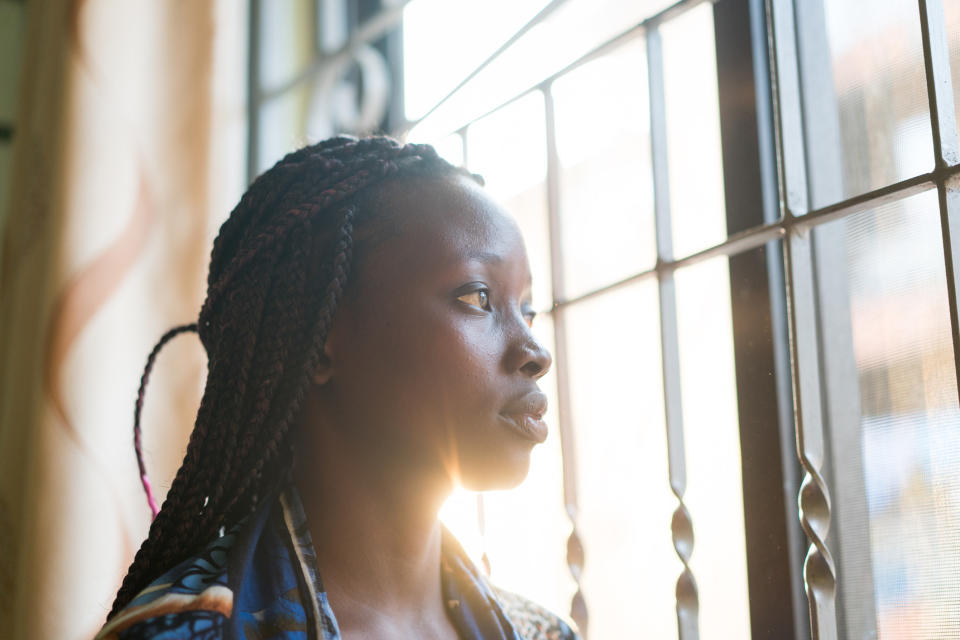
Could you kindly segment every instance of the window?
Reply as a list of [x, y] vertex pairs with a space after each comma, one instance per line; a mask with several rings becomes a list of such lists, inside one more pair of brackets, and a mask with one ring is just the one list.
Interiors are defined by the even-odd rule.
[[444, 157], [485, 175], [489, 189], [515, 214], [527, 240], [536, 285], [537, 329], [554, 350], [555, 368], [542, 382], [551, 398], [551, 439], [536, 451], [528, 480], [515, 492], [455, 495], [441, 515], [497, 582], [574, 617], [592, 638], [960, 638], [960, 407], [958, 403], [957, 226], [960, 214], [960, 5], [941, 0], [857, 2], [853, 0], [759, 0], [446, 2], [427, 0], [393, 3], [291, 0], [277, 4], [252, 0], [251, 173], [263, 169], [294, 145], [338, 131], [386, 130], [436, 145]]

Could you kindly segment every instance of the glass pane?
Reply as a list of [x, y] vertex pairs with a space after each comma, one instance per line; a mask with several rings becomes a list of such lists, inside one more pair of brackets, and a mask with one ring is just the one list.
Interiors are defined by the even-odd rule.
[[675, 276], [677, 302], [681, 380], [687, 479], [686, 503], [692, 519], [696, 537], [690, 566], [700, 589], [700, 640], [751, 639], [747, 577], [739, 425], [735, 371], [728, 258], [723, 256], [676, 271]]
[[[561, 448], [557, 411], [556, 371], [552, 370], [539, 381], [540, 388], [548, 395], [548, 410], [545, 419], [549, 427], [549, 435], [546, 442], [534, 448], [529, 475], [521, 486], [513, 490], [487, 492], [485, 500], [486, 522], [486, 545], [491, 563], [491, 576], [495, 584], [511, 591], [522, 594], [560, 614], [568, 616], [575, 586], [566, 563], [566, 548], [571, 526], [564, 503]], [[553, 351], [554, 345], [552, 318], [546, 313], [535, 320], [534, 331], [538, 338]]]
[[548, 309], [552, 303], [548, 216], [546, 186], [546, 146], [543, 95], [537, 91], [470, 125], [467, 132], [467, 150], [469, 170], [484, 176], [488, 190], [516, 219], [524, 236], [533, 276], [533, 295], [535, 309]]
[[[438, 135], [454, 130], [560, 70], [591, 50], [670, 4], [673, 0], [568, 0], [536, 27], [529, 31], [420, 125], [422, 136]], [[426, 61], [417, 68], [410, 64], [408, 72], [414, 74], [430, 74], [437, 63], [437, 49], [429, 46], [430, 38], [410, 45], [427, 47], [429, 53], [421, 54]], [[472, 30], [481, 30], [488, 20], [501, 21], [502, 16], [486, 9], [488, 15], [470, 22]], [[442, 24], [461, 37], [464, 18], [456, 17]], [[457, 42], [442, 50], [448, 56], [456, 56], [460, 50]], [[439, 32], [437, 21], [431, 21], [430, 28]]]
[[349, 0], [317, 0], [316, 16], [317, 22], [316, 27], [319, 43], [319, 48], [325, 53], [334, 53], [347, 42], [349, 35], [350, 11]]
[[458, 134], [453, 134], [434, 144], [438, 154], [452, 164], [459, 166], [464, 166], [464, 138]]
[[315, 53], [313, 26], [315, 22], [313, 0], [258, 0], [260, 8], [259, 34], [261, 46], [259, 53], [260, 59], [260, 84], [262, 89], [270, 90], [290, 80], [309, 65]]
[[932, 143], [921, 39], [918, 3], [901, 0], [885, 0], [870, 3], [868, 11], [859, 0], [821, 0], [797, 4], [798, 40], [801, 62], [809, 174], [813, 207], [820, 207], [933, 169]]
[[681, 257], [721, 242], [726, 238], [725, 213], [712, 5], [708, 3], [695, 8], [661, 26], [664, 71], [670, 201], [674, 257]]
[[414, 0], [403, 9], [403, 49], [405, 114], [407, 118], [414, 119], [422, 116], [519, 29], [545, 6], [549, 0], [440, 0]]
[[955, 116], [958, 123], [960, 123], [960, 2], [948, 1], [943, 3], [945, 13], [946, 29], [948, 40], [952, 82], [955, 101]]
[[566, 307], [568, 364], [571, 393], [570, 402], [578, 468], [579, 525], [585, 550], [582, 584], [589, 613], [591, 638], [676, 638], [675, 584], [682, 567], [671, 542], [670, 521], [677, 501], [669, 489], [660, 360], [658, 298], [656, 280], [649, 278]]
[[564, 297], [573, 297], [651, 267], [656, 260], [645, 49], [642, 40], [636, 40], [614, 52], [583, 66], [557, 80], [553, 86], [555, 105], [557, 147], [560, 161], [561, 223], [564, 271]]
[[306, 132], [310, 95], [309, 86], [301, 85], [262, 104], [260, 112], [258, 158], [257, 165], [259, 171], [263, 171], [270, 167], [287, 153], [308, 143]]
[[823, 226], [815, 235], [822, 331], [826, 402], [832, 465], [828, 479], [834, 499], [833, 543], [838, 555], [839, 594], [846, 637], [937, 638], [960, 637], [960, 420], [937, 196], [933, 190]]
[[[540, 387], [548, 397], [548, 409], [545, 419], [550, 430], [547, 441], [533, 449], [529, 474], [519, 487], [505, 491], [484, 492], [485, 534], [481, 536], [476, 493], [458, 488], [443, 506], [440, 517], [460, 541], [477, 566], [482, 566], [481, 557], [485, 550], [490, 561], [492, 581], [500, 587], [525, 596], [560, 614], [568, 614], [575, 587], [566, 564], [566, 543], [571, 525], [564, 506], [561, 450], [557, 420], [556, 373], [553, 369], [538, 382]], [[554, 339], [552, 319], [547, 313], [535, 319], [534, 334], [553, 351]]]

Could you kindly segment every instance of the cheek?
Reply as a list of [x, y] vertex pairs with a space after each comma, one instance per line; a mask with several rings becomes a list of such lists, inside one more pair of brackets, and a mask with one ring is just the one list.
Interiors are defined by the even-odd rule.
[[498, 412], [499, 397], [495, 393], [494, 386], [500, 360], [500, 342], [495, 331], [481, 318], [459, 317], [452, 310], [428, 307], [417, 313], [401, 313], [396, 309], [382, 309], [382, 313], [354, 324], [349, 347], [349, 360], [344, 365], [342, 382], [353, 389], [350, 402], [365, 414], [365, 421], [378, 423], [388, 428], [427, 432], [455, 428], [469, 417]]
[[382, 319], [377, 326], [369, 326], [366, 340], [358, 330], [355, 362], [366, 362], [368, 366], [356, 366], [350, 374], [350, 423], [363, 425], [367, 441], [377, 443], [378, 449], [391, 459], [402, 459], [408, 464], [442, 468], [469, 489], [502, 489], [517, 485], [527, 474], [531, 444], [504, 428], [498, 417], [504, 401], [502, 372], [503, 335], [490, 323], [475, 317], [460, 317], [450, 313]]
[[494, 385], [499, 363], [499, 350], [496, 338], [489, 330], [480, 330], [484, 322], [470, 319], [464, 322], [451, 321], [435, 323], [410, 344], [411, 352], [407, 354], [407, 361], [411, 365], [403, 383], [410, 394], [419, 397], [439, 414], [459, 419], [489, 410], [487, 407], [495, 402]]

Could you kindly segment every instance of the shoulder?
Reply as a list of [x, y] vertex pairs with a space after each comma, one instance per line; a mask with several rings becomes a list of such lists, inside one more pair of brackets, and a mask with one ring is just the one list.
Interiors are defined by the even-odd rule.
[[96, 636], [96, 640], [128, 640], [154, 638], [173, 640], [203, 638], [211, 640], [222, 637], [226, 622], [233, 610], [233, 592], [227, 587], [226, 564], [227, 553], [233, 538], [228, 535], [213, 542], [199, 554], [188, 559], [158, 578], [137, 595], [129, 604], [110, 620]]
[[492, 590], [501, 604], [505, 613], [523, 640], [580, 640], [580, 637], [572, 623], [542, 606], [522, 596], [491, 585]]

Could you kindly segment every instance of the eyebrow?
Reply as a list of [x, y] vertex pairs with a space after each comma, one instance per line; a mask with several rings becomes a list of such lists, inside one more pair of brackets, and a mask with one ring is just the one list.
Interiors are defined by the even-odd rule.
[[480, 262], [498, 264], [502, 263], [505, 259], [500, 255], [495, 253], [482, 251], [475, 251], [470, 253], [465, 256], [469, 259], [476, 260]]
[[[482, 251], [473, 251], [467, 254], [466, 258], [489, 264], [502, 264], [504, 261], [504, 257], [497, 253]], [[532, 292], [533, 281], [532, 274], [525, 283], [526, 290]]]

